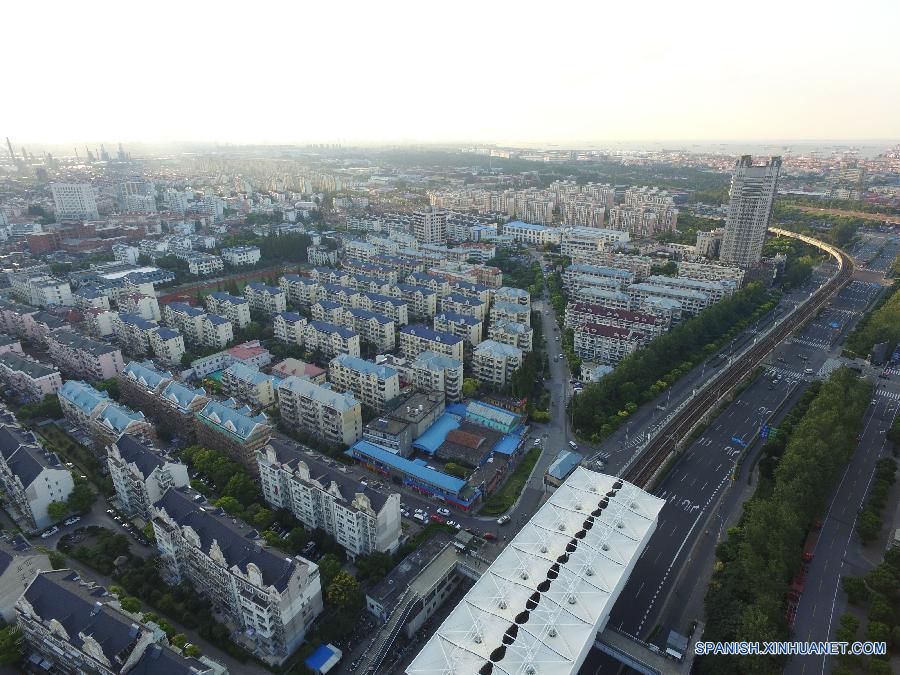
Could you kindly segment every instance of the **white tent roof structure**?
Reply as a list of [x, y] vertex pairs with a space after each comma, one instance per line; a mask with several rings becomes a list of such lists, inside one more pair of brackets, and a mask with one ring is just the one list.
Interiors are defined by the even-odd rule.
[[655, 529], [658, 515], [665, 502], [620, 479], [579, 467], [551, 496], [507, 546], [462, 599], [407, 668], [408, 675], [569, 675], [579, 670], [638, 559]]

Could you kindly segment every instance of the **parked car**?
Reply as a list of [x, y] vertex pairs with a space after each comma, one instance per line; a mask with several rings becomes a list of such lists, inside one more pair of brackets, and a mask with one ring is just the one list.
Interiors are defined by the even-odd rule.
[[437, 523], [443, 524], [446, 522], [443, 516], [439, 515], [440, 514], [436, 514], [432, 516], [431, 515], [431, 520]]
[[444, 508], [437, 508], [437, 513], [444, 516], [448, 516], [450, 515], [450, 511], [448, 509]]
[[429, 521], [428, 517], [425, 514], [418, 512], [413, 515], [413, 518], [423, 524], [423, 525], [428, 523]]
[[497, 537], [494, 533], [490, 532], [485, 532], [482, 537], [486, 540], [492, 541], [497, 539]]
[[498, 525], [502, 525], [510, 521], [511, 519], [509, 515], [503, 515], [497, 519], [497, 521]]
[[59, 532], [59, 527], [54, 526], [41, 534], [41, 538], [45, 539], [50, 537], [54, 535]]
[[64, 523], [67, 526], [73, 525], [81, 520], [82, 519], [78, 516], [74, 516], [65, 520]]

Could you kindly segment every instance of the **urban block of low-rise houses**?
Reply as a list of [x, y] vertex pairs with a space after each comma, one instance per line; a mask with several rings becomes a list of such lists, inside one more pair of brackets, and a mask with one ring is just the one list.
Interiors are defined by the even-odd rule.
[[0, 485], [5, 496], [5, 507], [19, 526], [27, 532], [39, 531], [54, 523], [48, 512], [49, 505], [54, 502], [65, 502], [74, 488], [74, 483], [71, 473], [65, 468], [57, 455], [45, 449], [32, 431], [21, 428], [12, 413], [4, 407], [0, 407]]
[[22, 401], [38, 401], [49, 395], [55, 394], [62, 385], [62, 379], [58, 369], [15, 351], [7, 351], [0, 354], [0, 380], [8, 387], [17, 393]]
[[120, 396], [124, 403], [146, 412], [154, 420], [157, 425], [187, 440], [193, 440], [195, 436], [195, 414], [204, 408], [210, 399], [204, 388], [193, 388], [175, 379], [171, 372], [158, 370], [152, 363], [132, 361], [126, 366], [118, 377]]
[[171, 584], [187, 579], [200, 594], [212, 600], [224, 615], [222, 619], [239, 628], [233, 639], [271, 665], [281, 665], [299, 646], [323, 608], [321, 583], [317, 564], [298, 556], [288, 557], [268, 549], [257, 531], [204, 501], [201, 495], [185, 488], [170, 488], [153, 506], [152, 524], [158, 549], [161, 555], [162, 573]]
[[90, 339], [67, 328], [61, 328], [51, 332], [47, 338], [47, 342], [50, 358], [66, 376], [80, 377], [94, 381], [105, 380], [116, 376], [125, 366], [121, 351], [118, 347]]

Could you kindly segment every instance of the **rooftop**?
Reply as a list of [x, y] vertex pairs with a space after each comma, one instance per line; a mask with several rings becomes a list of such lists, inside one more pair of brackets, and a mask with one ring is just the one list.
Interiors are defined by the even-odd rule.
[[474, 316], [461, 314], [452, 312], [442, 312], [435, 317], [436, 320], [440, 320], [451, 323], [460, 323], [469, 326], [474, 326], [482, 322]]
[[290, 375], [279, 384], [278, 389], [290, 391], [300, 396], [311, 399], [339, 411], [349, 410], [359, 404], [351, 391], [340, 393], [325, 385], [318, 385], [309, 380]]
[[349, 339], [357, 335], [357, 333], [351, 330], [335, 324], [323, 321], [314, 320], [309, 322], [309, 325], [319, 332], [330, 334], [337, 334], [345, 339]]
[[417, 356], [413, 363], [413, 367], [418, 368], [422, 368], [433, 371], [451, 368], [458, 368], [462, 365], [462, 361], [431, 351], [424, 351]]
[[387, 366], [374, 363], [361, 358], [352, 356], [345, 354], [339, 354], [332, 360], [343, 366], [356, 371], [368, 374], [373, 374], [377, 376], [379, 380], [385, 380], [398, 375], [397, 371]]
[[217, 543], [229, 567], [236, 566], [246, 573], [247, 566], [251, 563], [257, 566], [262, 574], [263, 585], [272, 586], [284, 592], [291, 577], [299, 565], [306, 564], [299, 559], [287, 557], [266, 547], [258, 532], [242, 521], [226, 516], [222, 510], [211, 506], [195, 491], [184, 488], [171, 488], [153, 506], [163, 509], [180, 527], [189, 526], [199, 535], [203, 551], [208, 551], [213, 542]]
[[248, 438], [263, 427], [267, 427], [268, 421], [263, 413], [252, 417], [240, 410], [236, 410], [222, 402], [216, 401], [209, 401], [197, 415], [202, 419], [207, 420], [216, 426], [220, 427], [244, 440]]
[[522, 350], [514, 346], [492, 340], [485, 340], [478, 344], [475, 348], [473, 355], [485, 354], [489, 354], [493, 356], [514, 357], [522, 357]]
[[419, 324], [402, 325], [399, 331], [402, 334], [407, 334], [431, 341], [450, 345], [454, 345], [462, 342], [462, 338], [456, 336], [450, 333], [436, 331], [426, 326]]
[[38, 379], [59, 373], [58, 369], [54, 366], [42, 363], [29, 358], [15, 352], [10, 351], [0, 354], [0, 364], [14, 372], [23, 372], [33, 379]]
[[510, 675], [528, 672], [562, 675], [577, 673], [596, 635], [603, 626], [630, 573], [654, 531], [664, 501], [612, 476], [592, 472], [579, 467], [549, 498], [513, 538], [449, 615], [407, 668], [407, 674], [459, 672]]

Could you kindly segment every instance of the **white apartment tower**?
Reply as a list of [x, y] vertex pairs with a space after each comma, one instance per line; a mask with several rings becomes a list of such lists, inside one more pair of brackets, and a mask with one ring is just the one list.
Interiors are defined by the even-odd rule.
[[447, 216], [446, 211], [430, 207], [422, 210], [412, 213], [412, 221], [413, 233], [417, 241], [421, 243], [426, 243], [445, 244], [447, 241]]
[[743, 267], [749, 267], [760, 260], [767, 228], [770, 222], [773, 203], [782, 162], [781, 157], [771, 157], [765, 165], [754, 165], [751, 155], [745, 155], [736, 163], [731, 182], [730, 198], [720, 256], [723, 262]]
[[52, 183], [51, 188], [54, 201], [55, 212], [57, 220], [71, 219], [86, 220], [99, 219], [99, 214], [93, 190], [90, 184], [60, 183]]

